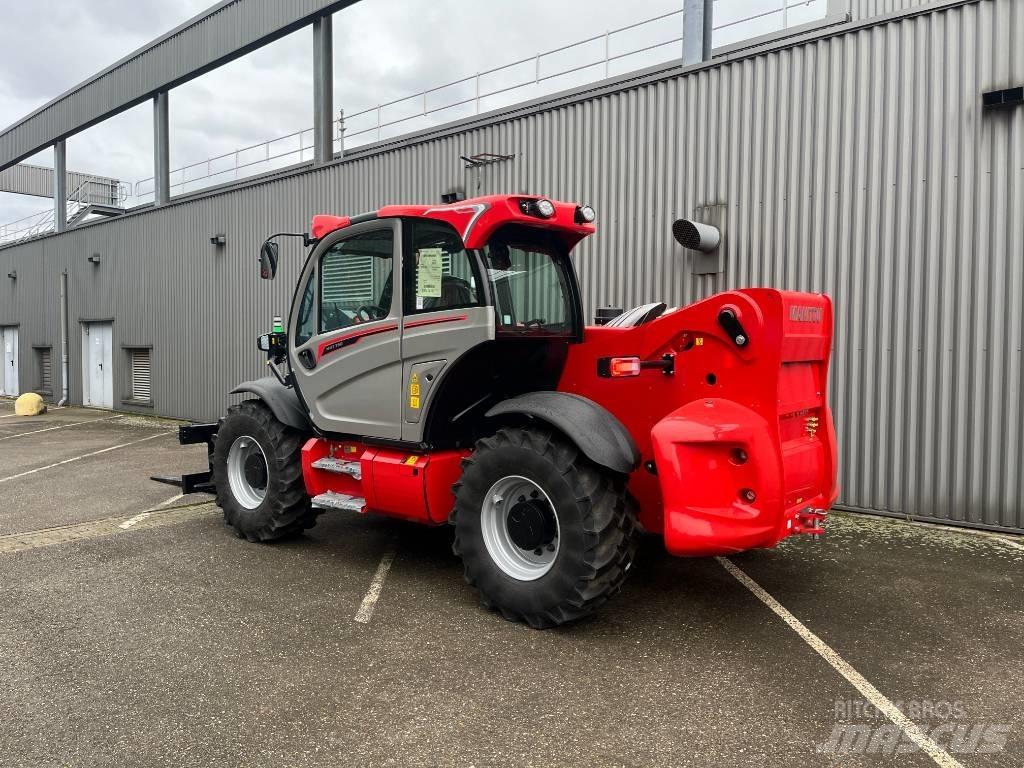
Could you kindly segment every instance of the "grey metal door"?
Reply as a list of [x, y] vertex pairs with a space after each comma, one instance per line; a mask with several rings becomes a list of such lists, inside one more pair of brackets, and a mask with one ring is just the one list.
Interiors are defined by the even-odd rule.
[[112, 324], [105, 322], [92, 322], [82, 324], [83, 376], [83, 405], [100, 408], [113, 409], [112, 343]]
[[14, 326], [0, 327], [0, 345], [3, 355], [3, 371], [0, 377], [0, 394], [15, 396], [19, 394], [18, 351], [18, 328]]
[[299, 392], [309, 408], [312, 421], [319, 429], [329, 432], [401, 440], [401, 325], [402, 304], [400, 270], [401, 222], [394, 218], [349, 227], [337, 236], [326, 238], [313, 254], [300, 279], [300, 294], [289, 321], [290, 363]]

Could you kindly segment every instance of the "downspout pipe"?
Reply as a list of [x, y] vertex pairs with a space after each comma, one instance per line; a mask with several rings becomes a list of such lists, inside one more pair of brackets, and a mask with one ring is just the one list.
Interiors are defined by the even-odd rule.
[[66, 270], [61, 273], [60, 280], [60, 315], [61, 337], [61, 365], [62, 397], [58, 403], [58, 407], [66, 406], [69, 400], [69, 373], [68, 350], [68, 338], [69, 334], [68, 325], [68, 274]]

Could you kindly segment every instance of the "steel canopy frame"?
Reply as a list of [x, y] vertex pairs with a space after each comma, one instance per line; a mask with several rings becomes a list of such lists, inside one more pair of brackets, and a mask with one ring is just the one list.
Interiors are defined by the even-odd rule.
[[353, 5], [360, 0], [224, 0], [92, 77], [0, 132], [0, 171], [70, 136], [255, 50], [314, 22], [321, 17]]

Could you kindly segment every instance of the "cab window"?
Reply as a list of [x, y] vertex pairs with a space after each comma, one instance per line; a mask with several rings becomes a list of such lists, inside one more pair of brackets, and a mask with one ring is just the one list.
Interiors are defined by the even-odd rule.
[[441, 222], [427, 221], [412, 221], [411, 258], [406, 259], [405, 272], [405, 314], [411, 314], [482, 305], [480, 286], [471, 254], [467, 252], [460, 237], [450, 226]]
[[494, 298], [498, 332], [515, 334], [540, 333], [566, 335], [574, 333], [574, 322], [572, 296], [566, 273], [568, 258], [555, 243], [542, 239], [534, 239], [529, 233], [518, 233], [514, 230], [497, 233], [483, 250], [484, 262]]
[[360, 234], [335, 244], [320, 259], [320, 332], [325, 333], [384, 318], [390, 314], [392, 304], [393, 254], [393, 230], [387, 229]]
[[299, 308], [296, 329], [295, 346], [301, 346], [310, 340], [315, 333], [314, 300], [315, 272], [311, 272], [305, 286]]

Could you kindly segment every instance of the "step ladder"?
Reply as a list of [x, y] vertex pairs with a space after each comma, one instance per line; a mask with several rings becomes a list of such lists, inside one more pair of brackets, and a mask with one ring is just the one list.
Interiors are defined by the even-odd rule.
[[324, 457], [313, 462], [312, 467], [321, 470], [335, 474], [342, 474], [351, 476], [357, 480], [361, 480], [361, 461], [348, 461], [332, 457]]
[[333, 509], [356, 512], [361, 512], [365, 506], [365, 498], [329, 491], [313, 497], [312, 502], [313, 507], [321, 509]]

